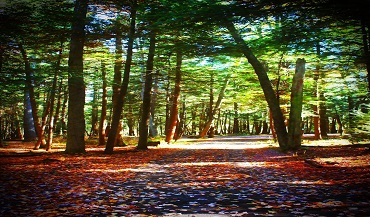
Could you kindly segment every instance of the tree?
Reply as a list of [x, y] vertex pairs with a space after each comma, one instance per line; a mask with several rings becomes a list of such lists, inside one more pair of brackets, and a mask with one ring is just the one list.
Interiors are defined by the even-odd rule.
[[285, 150], [287, 147], [287, 133], [286, 128], [284, 122], [284, 117], [281, 111], [279, 103], [275, 93], [272, 87], [264, 66], [261, 63], [254, 55], [252, 51], [238, 33], [234, 25], [231, 21], [226, 21], [225, 25], [242, 52], [248, 60], [248, 61], [253, 67], [258, 77], [261, 86], [264, 92], [265, 98], [268, 104], [274, 120], [274, 125], [276, 132], [278, 141], [281, 148]]
[[177, 50], [176, 53], [176, 65], [175, 74], [176, 76], [175, 81], [175, 85], [173, 93], [172, 101], [172, 105], [170, 110], [170, 114], [168, 122], [168, 125], [166, 133], [166, 137], [165, 142], [170, 143], [174, 137], [176, 131], [176, 127], [178, 122], [179, 99], [180, 98], [181, 86], [182, 74], [181, 70], [182, 62], [183, 58], [181, 50]]
[[200, 135], [201, 138], [205, 137], [205, 136], [210, 129], [213, 123], [215, 116], [219, 110], [221, 105], [221, 103], [224, 97], [227, 86], [229, 82], [229, 77], [228, 75], [225, 79], [224, 83], [220, 91], [218, 98], [216, 102], [216, 104], [212, 110], [212, 112], [210, 116], [209, 115], [209, 119], [205, 124], [205, 125], [200, 134]]
[[85, 24], [88, 4], [88, 0], [75, 0], [74, 19], [72, 25], [72, 31], [69, 56], [68, 67], [69, 76], [68, 81], [68, 91], [69, 95], [68, 108], [68, 116], [66, 153], [85, 153], [85, 142], [84, 138], [85, 132], [85, 119], [84, 115], [85, 95], [85, 88], [83, 70], [83, 56], [85, 33]]
[[151, 95], [153, 78], [154, 60], [156, 37], [155, 30], [151, 30], [149, 38], [150, 38], [150, 43], [147, 63], [146, 67], [145, 80], [145, 84], [143, 97], [142, 108], [142, 113], [139, 130], [139, 137], [138, 148], [139, 150], [143, 150], [147, 149], [148, 132], [149, 126], [149, 122], [151, 110]]
[[131, 66], [133, 54], [133, 48], [135, 36], [136, 20], [136, 10], [137, 4], [136, 0], [134, 0], [131, 5], [130, 13], [130, 28], [128, 36], [128, 40], [127, 51], [125, 66], [124, 71], [124, 75], [121, 86], [120, 91], [119, 97], [118, 97], [116, 106], [113, 113], [111, 128], [109, 132], [108, 139], [105, 150], [106, 153], [112, 153], [114, 148], [115, 141], [117, 136], [120, 119], [123, 109], [124, 101], [127, 94], [127, 90], [129, 82]]
[[304, 80], [303, 82], [305, 71], [305, 59], [298, 59], [296, 63], [296, 69], [291, 90], [291, 104], [289, 117], [288, 134], [288, 139], [287, 150], [296, 150], [301, 147], [302, 125], [302, 118], [301, 116], [302, 112], [303, 90], [303, 86]]

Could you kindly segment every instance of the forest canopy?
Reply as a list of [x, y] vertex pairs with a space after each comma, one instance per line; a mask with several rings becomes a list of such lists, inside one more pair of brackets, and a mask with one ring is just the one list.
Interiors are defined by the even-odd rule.
[[84, 140], [88, 137], [100, 137], [99, 145], [106, 145], [106, 152], [112, 152], [114, 146], [122, 145], [122, 136], [140, 136], [138, 148], [146, 149], [148, 141], [164, 136], [169, 143], [183, 136], [208, 136], [232, 134], [273, 134], [282, 149], [286, 150], [299, 148], [299, 144], [290, 144], [287, 123], [293, 123], [289, 115], [292, 104], [293, 78], [298, 69], [297, 60], [304, 59], [304, 75], [300, 119], [296, 120], [303, 133], [313, 133], [316, 139], [326, 138], [329, 133], [350, 134], [353, 140], [369, 138], [369, 94], [370, 86], [369, 63], [369, 16], [370, 0], [359, 0], [339, 3], [333, 0], [298, 1], [286, 0], [237, 0], [233, 1], [209, 0], [170, 1], [166, 0], [89, 1], [85, 0], [8, 0], [0, 2], [0, 124], [1, 140], [16, 139], [36, 142], [35, 148], [45, 147], [49, 151], [52, 147], [53, 136], [67, 136], [67, 153], [84, 152]]

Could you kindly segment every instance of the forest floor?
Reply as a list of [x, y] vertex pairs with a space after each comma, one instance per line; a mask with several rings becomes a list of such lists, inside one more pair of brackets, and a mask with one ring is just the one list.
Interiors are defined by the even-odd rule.
[[215, 139], [183, 139], [171, 145], [163, 144], [145, 151], [137, 151], [132, 147], [116, 147], [114, 154], [108, 155], [103, 153], [104, 148], [88, 143], [85, 154], [68, 155], [63, 152], [63, 144], [56, 144], [50, 153], [42, 150], [32, 151], [33, 143], [7, 142], [5, 149], [0, 147], [0, 216], [195, 216], [370, 216], [370, 153], [368, 145], [352, 145], [345, 139], [332, 139], [317, 141], [306, 140], [301, 150], [293, 153], [282, 153], [269, 137], [240, 136], [238, 137], [219, 137]]

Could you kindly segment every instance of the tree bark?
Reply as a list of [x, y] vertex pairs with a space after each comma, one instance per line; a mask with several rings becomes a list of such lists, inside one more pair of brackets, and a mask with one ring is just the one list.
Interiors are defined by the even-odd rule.
[[261, 63], [254, 55], [252, 51], [245, 42], [237, 31], [234, 25], [231, 21], [227, 21], [226, 26], [232, 36], [239, 47], [254, 69], [258, 77], [260, 84], [262, 88], [267, 102], [271, 111], [273, 119], [279, 145], [281, 149], [285, 150], [287, 147], [287, 132], [286, 127], [284, 123], [284, 117], [282, 112], [280, 108], [279, 102], [273, 89], [265, 69]]
[[102, 62], [101, 67], [102, 65], [102, 78], [103, 82], [102, 91], [103, 91], [102, 96], [101, 113], [99, 125], [99, 131], [98, 129], [99, 135], [99, 146], [104, 146], [105, 144], [105, 130], [104, 128], [105, 122], [107, 115], [107, 87], [106, 70], [105, 63]]
[[211, 115], [209, 120], [205, 123], [205, 127], [204, 125], [202, 132], [201, 130], [200, 137], [203, 138], [204, 138], [207, 133], [211, 127], [215, 116], [218, 110], [220, 109], [221, 103], [224, 97], [225, 91], [229, 82], [229, 77], [227, 77], [220, 91], [215, 107], [214, 107]]
[[84, 115], [85, 95], [85, 88], [83, 70], [83, 53], [85, 37], [85, 23], [87, 10], [88, 0], [75, 0], [74, 17], [72, 27], [72, 34], [71, 38], [68, 65], [69, 78], [68, 79], [68, 93], [69, 91], [68, 112], [67, 135], [66, 153], [85, 153], [85, 143], [84, 139], [85, 131], [85, 119]]
[[31, 67], [26, 51], [21, 43], [19, 43], [19, 48], [21, 52], [23, 60], [25, 65], [26, 81], [26, 86], [28, 90], [29, 97], [32, 113], [32, 115], [33, 121], [37, 136], [37, 141], [35, 144], [35, 150], [42, 143], [43, 139], [42, 129], [38, 115], [38, 111], [37, 106], [34, 89], [33, 85], [34, 87], [32, 76]]
[[166, 133], [166, 137], [165, 142], [170, 143], [174, 137], [178, 120], [178, 115], [179, 101], [181, 89], [182, 71], [181, 73], [182, 59], [182, 55], [181, 51], [177, 51], [176, 56], [176, 68], [175, 72], [176, 76], [175, 81], [175, 85], [172, 103], [169, 120], [168, 123], [168, 127]]
[[117, 104], [113, 112], [113, 116], [112, 121], [111, 128], [109, 132], [108, 139], [105, 150], [106, 153], [113, 153], [113, 150], [116, 139], [118, 133], [118, 129], [121, 116], [123, 109], [124, 102], [127, 92], [129, 81], [131, 67], [133, 52], [133, 47], [135, 34], [136, 20], [136, 0], [133, 0], [131, 7], [130, 24], [130, 28], [128, 38], [128, 44], [127, 53], [124, 71], [124, 75], [120, 90], [119, 96], [117, 100]]
[[149, 128], [149, 122], [151, 111], [151, 95], [153, 79], [154, 59], [156, 39], [156, 35], [153, 29], [150, 35], [150, 43], [148, 56], [146, 68], [145, 79], [145, 84], [143, 97], [142, 110], [142, 115], [139, 128], [139, 136], [138, 147], [136, 147], [140, 150], [144, 150], [147, 149], [148, 132]]
[[32, 108], [30, 100], [29, 90], [30, 89], [26, 87], [24, 90], [24, 110], [23, 119], [24, 137], [24, 141], [27, 142], [35, 141], [37, 139], [37, 135], [33, 119], [32, 112]]
[[63, 41], [61, 41], [60, 45], [60, 49], [59, 51], [55, 69], [53, 81], [51, 90], [50, 95], [50, 104], [49, 121], [48, 119], [49, 124], [48, 135], [46, 145], [46, 151], [50, 151], [52, 146], [54, 125], [54, 108], [56, 92], [59, 74], [60, 72], [60, 66], [62, 57]]
[[301, 147], [302, 125], [302, 120], [301, 116], [302, 112], [303, 94], [303, 89], [305, 69], [305, 59], [298, 59], [296, 63], [296, 68], [291, 91], [291, 104], [289, 117], [288, 134], [288, 150], [296, 150]]

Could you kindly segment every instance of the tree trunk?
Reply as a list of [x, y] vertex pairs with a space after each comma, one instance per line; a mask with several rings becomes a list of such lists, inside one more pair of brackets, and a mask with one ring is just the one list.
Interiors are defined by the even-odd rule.
[[321, 137], [323, 138], [327, 138], [328, 136], [328, 122], [326, 108], [326, 100], [324, 95], [325, 94], [321, 92], [320, 95], [320, 104], [319, 108], [320, 122], [320, 129]]
[[211, 115], [209, 120], [206, 122], [204, 127], [200, 134], [200, 137], [203, 138], [204, 138], [207, 133], [211, 127], [214, 119], [215, 115], [220, 108], [221, 104], [221, 103], [224, 97], [225, 91], [229, 82], [229, 77], [226, 77], [226, 78], [225, 82], [220, 91], [215, 107], [214, 107]]
[[30, 103], [32, 111], [32, 116], [34, 124], [34, 126], [36, 130], [37, 137], [37, 141], [35, 144], [35, 150], [42, 143], [43, 139], [43, 134], [42, 129], [38, 115], [38, 109], [35, 96], [34, 87], [32, 76], [31, 67], [29, 60], [27, 56], [26, 51], [21, 43], [19, 43], [19, 48], [21, 52], [23, 60], [25, 64], [26, 81], [26, 85], [28, 90]]
[[115, 109], [113, 111], [113, 115], [112, 119], [111, 128], [109, 132], [108, 139], [105, 150], [106, 153], [113, 153], [113, 150], [117, 135], [121, 116], [123, 109], [124, 102], [127, 92], [129, 81], [131, 67], [133, 52], [134, 39], [135, 35], [136, 19], [136, 1], [134, 0], [131, 6], [130, 24], [130, 28], [128, 38], [128, 44], [127, 53], [124, 72], [124, 77], [121, 85], [120, 92]]
[[150, 33], [150, 43], [147, 63], [146, 68], [145, 81], [145, 85], [143, 97], [142, 110], [142, 115], [140, 124], [139, 129], [139, 136], [138, 147], [136, 147], [140, 150], [144, 150], [147, 149], [148, 134], [149, 126], [149, 122], [151, 110], [151, 95], [153, 79], [154, 60], [156, 37], [154, 30]]
[[67, 107], [68, 97], [69, 99], [68, 89], [69, 88], [65, 87], [64, 98], [63, 97], [62, 109], [60, 121], [60, 130], [59, 135], [64, 135], [67, 129], [66, 118]]
[[58, 57], [54, 74], [53, 82], [50, 94], [50, 107], [49, 118], [48, 122], [49, 122], [48, 136], [46, 146], [46, 151], [50, 151], [52, 146], [54, 125], [54, 110], [55, 98], [57, 87], [58, 79], [60, 71], [60, 66], [62, 57], [63, 41], [61, 41], [60, 45], [60, 49], [58, 55]]
[[97, 136], [99, 133], [98, 114], [98, 89], [97, 84], [94, 84], [93, 96], [92, 103], [91, 123], [90, 137]]
[[240, 133], [239, 126], [238, 107], [238, 103], [236, 102], [234, 102], [234, 117], [233, 130], [233, 134], [238, 134]]
[[85, 153], [85, 143], [84, 139], [85, 131], [85, 119], [84, 115], [85, 95], [85, 88], [83, 70], [83, 54], [85, 34], [84, 30], [86, 17], [88, 0], [76, 0], [75, 2], [74, 17], [72, 25], [72, 34], [71, 38], [68, 65], [69, 78], [68, 79], [68, 90], [69, 94], [68, 111], [67, 136], [66, 153]]
[[175, 86], [173, 96], [172, 105], [170, 113], [170, 115], [168, 123], [168, 128], [166, 132], [166, 137], [165, 142], [169, 143], [173, 140], [175, 132], [176, 132], [176, 128], [178, 120], [178, 113], [179, 101], [181, 89], [181, 85], [182, 75], [181, 71], [182, 59], [182, 55], [181, 51], [177, 51], [176, 56], [176, 68], [175, 72], [176, 76], [175, 81]]
[[301, 116], [302, 112], [303, 94], [303, 89], [305, 69], [305, 59], [298, 59], [296, 63], [296, 68], [291, 91], [291, 104], [289, 117], [288, 134], [288, 150], [296, 150], [301, 147], [302, 125], [302, 120]]
[[101, 113], [99, 125], [99, 131], [98, 129], [99, 135], [99, 146], [104, 146], [105, 144], [105, 130], [104, 128], [107, 115], [107, 87], [106, 70], [105, 63], [103, 62], [101, 63], [102, 69], [102, 81], [103, 79], [102, 92], [103, 90], [102, 96]]
[[151, 107], [150, 116], [150, 123], [149, 121], [150, 135], [151, 137], [155, 137], [158, 136], [158, 132], [157, 127], [155, 116], [155, 111], [157, 103], [157, 97], [159, 89], [158, 82], [158, 73], [155, 73], [154, 76], [155, 76], [154, 79], [153, 93], [151, 99], [151, 104], [150, 109]]
[[32, 108], [30, 100], [29, 90], [30, 89], [26, 87], [24, 91], [24, 110], [23, 119], [24, 137], [24, 141], [27, 142], [35, 141], [37, 138], [36, 130], [35, 127], [32, 114]]
[[254, 69], [258, 77], [260, 84], [262, 88], [267, 102], [271, 110], [272, 116], [274, 120], [274, 124], [280, 148], [285, 150], [287, 146], [287, 132], [286, 127], [284, 123], [284, 117], [282, 112], [280, 108], [279, 102], [273, 89], [264, 66], [261, 63], [254, 55], [251, 49], [247, 45], [243, 39], [237, 31], [234, 25], [231, 21], [227, 21], [226, 26], [232, 36], [237, 44]]
[[[208, 117], [208, 121], [214, 119], [213, 115], [214, 93], [213, 87], [214, 83], [214, 74], [215, 73], [211, 72], [210, 81], [210, 97], [209, 106]], [[208, 137], [211, 138], [215, 137], [214, 136], [214, 128], [213, 124], [212, 124], [209, 129], [208, 133]]]

